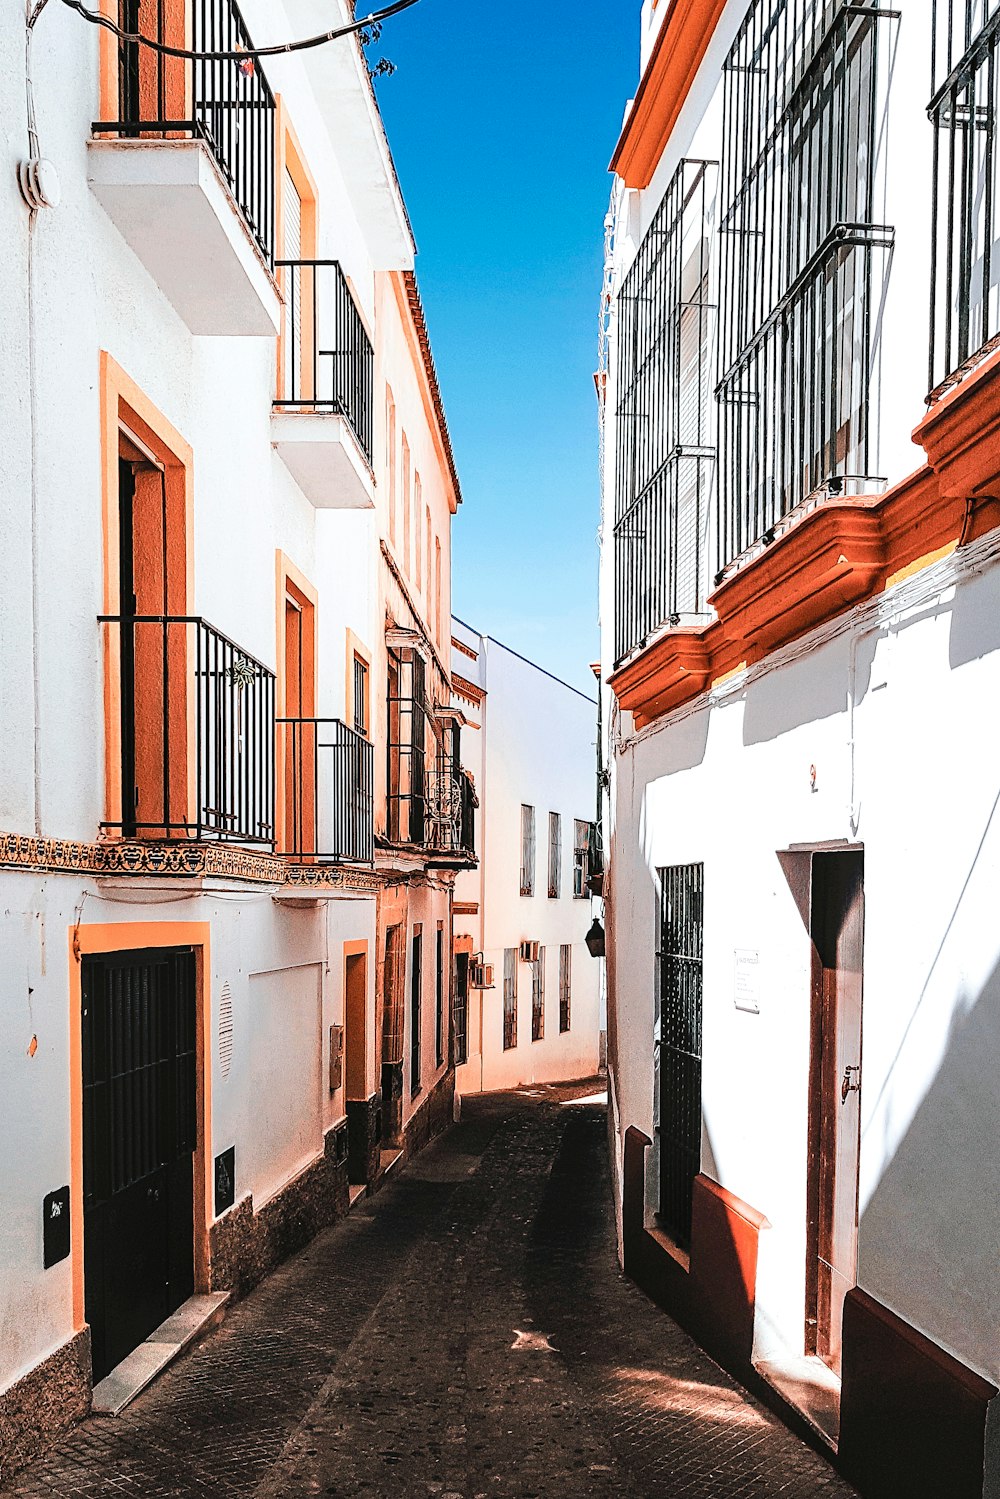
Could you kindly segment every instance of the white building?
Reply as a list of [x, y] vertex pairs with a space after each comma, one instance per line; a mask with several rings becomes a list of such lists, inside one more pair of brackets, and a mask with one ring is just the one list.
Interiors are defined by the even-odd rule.
[[465, 1093], [593, 1076], [599, 1068], [602, 1034], [602, 963], [591, 956], [584, 942], [593, 919], [590, 879], [595, 866], [594, 839], [596, 703], [499, 642], [452, 619], [452, 699], [465, 717], [462, 756], [478, 797], [475, 834], [479, 868], [458, 874], [455, 887], [455, 1052], [457, 1089]]
[[864, 1496], [1000, 1494], [1000, 1179], [999, 1175], [1000, 935], [994, 915], [1000, 855], [994, 746], [1000, 685], [1000, 365], [997, 287], [997, 27], [971, 4], [903, 9], [738, 0], [691, 6], [645, 2], [640, 80], [614, 154], [601, 377], [604, 453], [602, 647], [610, 781], [605, 833], [611, 1122], [624, 1265], [726, 1364], [794, 1420], [805, 1420]]
[[[414, 244], [362, 53], [354, 37], [264, 62], [244, 53], [351, 20], [348, 0], [250, 0], [177, 3], [136, 10], [167, 44], [231, 51], [211, 64], [166, 58], [117, 40], [59, 3], [40, 10], [31, 55], [35, 136], [25, 131], [25, 15], [12, 5], [0, 17], [1, 231], [6, 273], [0, 316], [0, 537], [5, 565], [0, 611], [0, 1479], [90, 1405], [92, 1388], [192, 1294], [241, 1293], [451, 1118], [451, 883], [467, 862], [447, 790], [459, 777], [450, 703], [450, 526], [460, 493], [413, 271]], [[17, 164], [42, 156], [52, 165], [25, 173], [31, 212], [18, 191]]]

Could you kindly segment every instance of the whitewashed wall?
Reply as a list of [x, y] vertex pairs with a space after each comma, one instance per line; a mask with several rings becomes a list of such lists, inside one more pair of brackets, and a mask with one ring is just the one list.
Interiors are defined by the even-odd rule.
[[[478, 845], [481, 861], [478, 888], [473, 873], [460, 877], [455, 898], [480, 903], [480, 917], [456, 917], [456, 935], [468, 934], [494, 968], [495, 989], [470, 992], [469, 1061], [456, 1075], [460, 1091], [474, 1091], [588, 1076], [597, 1071], [600, 1045], [600, 963], [591, 957], [583, 942], [593, 916], [591, 899], [573, 899], [572, 875], [574, 820], [594, 821], [596, 703], [489, 637], [481, 637], [455, 621], [457, 637], [479, 651], [480, 681], [487, 693], [482, 709], [482, 747], [477, 731], [464, 731], [468, 767], [481, 778]], [[544, 1039], [532, 1042], [531, 965], [518, 961], [518, 1047], [503, 1051], [503, 950], [524, 940], [535, 940], [545, 947]], [[520, 896], [521, 803], [536, 808], [535, 895]], [[561, 896], [548, 899], [548, 812], [561, 815]], [[571, 1028], [559, 1033], [559, 944], [571, 945]], [[474, 667], [466, 655], [453, 653], [453, 670], [474, 681]]]

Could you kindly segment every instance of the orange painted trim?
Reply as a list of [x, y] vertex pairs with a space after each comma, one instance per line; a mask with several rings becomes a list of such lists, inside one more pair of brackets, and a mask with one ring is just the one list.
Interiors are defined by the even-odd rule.
[[211, 1126], [212, 1073], [210, 923], [204, 922], [141, 922], [101, 923], [73, 926], [68, 929], [69, 993], [69, 1060], [71, 1265], [74, 1332], [85, 1326], [83, 1203], [82, 955], [168, 947], [194, 947], [196, 954], [197, 1050], [196, 1105], [199, 1128], [194, 1162], [195, 1290], [208, 1291], [210, 1283], [209, 1233], [213, 1217]]
[[355, 721], [354, 666], [355, 657], [367, 666], [366, 683], [365, 723], [367, 727], [366, 738], [373, 739], [373, 728], [371, 712], [371, 698], [373, 663], [372, 653], [351, 629], [347, 628], [345, 632], [346, 649], [345, 696], [345, 722], [353, 729]]
[[805, 515], [738, 572], [723, 580], [710, 599], [718, 618], [708, 626], [669, 630], [608, 678], [622, 707], [632, 711], [638, 729], [696, 698], [708, 684], [756, 661], [949, 555], [955, 548], [1000, 526], [1000, 350], [930, 410], [915, 432], [930, 461], [880, 496], [827, 500]]
[[[101, 451], [102, 523], [104, 551], [103, 612], [111, 616], [120, 613], [119, 584], [120, 579], [118, 489], [119, 428], [124, 422], [164, 466], [171, 478], [183, 484], [184, 535], [184, 599], [177, 601], [177, 613], [189, 613], [194, 596], [194, 455], [188, 442], [109, 353], [102, 349], [99, 358]], [[104, 629], [105, 801], [107, 819], [112, 820], [121, 801], [121, 709], [120, 664], [110, 628]], [[188, 802], [193, 805], [195, 768], [192, 755], [188, 757]], [[189, 700], [189, 743], [193, 743], [193, 699]]]
[[481, 704], [487, 696], [486, 690], [458, 674], [452, 672], [452, 682], [455, 690], [474, 704]]
[[629, 188], [644, 188], [648, 186], [683, 107], [723, 11], [726, 0], [674, 0], [663, 20], [642, 78], [610, 163], [610, 170], [617, 173]]
[[343, 956], [345, 958], [352, 956], [367, 955], [370, 945], [368, 939], [357, 939], [343, 942]]
[[451, 643], [453, 647], [473, 661], [477, 661], [479, 657], [478, 653], [453, 636], [451, 636]]
[[[318, 187], [291, 121], [282, 94], [275, 95], [275, 240], [278, 260], [285, 256], [284, 233], [284, 175], [287, 168], [301, 200], [301, 236], [300, 255], [303, 260], [316, 259], [318, 254]], [[276, 348], [276, 390], [283, 390], [286, 331], [286, 301], [288, 281], [287, 269], [279, 267], [277, 271], [278, 284], [282, 299], [281, 322]], [[315, 331], [302, 316], [302, 346], [300, 353], [303, 374], [302, 395], [308, 399], [316, 394], [311, 388], [312, 356]], [[307, 295], [303, 277], [302, 296]]]
[[[276, 620], [276, 656], [275, 717], [281, 719], [286, 712], [286, 683], [285, 678], [286, 644], [285, 611], [287, 598], [292, 598], [302, 610], [302, 650], [306, 666], [304, 700], [300, 707], [300, 717], [314, 716], [317, 697], [318, 669], [318, 590], [282, 550], [276, 549], [276, 583], [275, 598]], [[280, 851], [285, 848], [285, 802], [286, 736], [279, 725], [276, 735], [275, 758], [275, 784], [276, 790], [275, 823], [276, 849]]]
[[431, 351], [424, 312], [413, 272], [387, 272], [395, 298], [421, 395], [424, 411], [438, 463], [446, 487], [450, 512], [455, 514], [462, 497], [436, 370]]

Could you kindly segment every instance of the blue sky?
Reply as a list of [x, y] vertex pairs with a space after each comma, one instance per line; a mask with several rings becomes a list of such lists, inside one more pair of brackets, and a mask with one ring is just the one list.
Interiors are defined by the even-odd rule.
[[424, 0], [388, 23], [373, 57], [383, 54], [397, 65], [395, 75], [377, 80], [377, 91], [418, 244], [417, 269], [464, 495], [453, 533], [453, 605], [456, 615], [592, 694], [588, 662], [597, 656], [597, 422], [593, 382], [604, 219], [610, 188], [607, 166], [626, 102], [637, 82], [639, 0], [577, 0], [577, 4], [499, 8], [477, 0]]

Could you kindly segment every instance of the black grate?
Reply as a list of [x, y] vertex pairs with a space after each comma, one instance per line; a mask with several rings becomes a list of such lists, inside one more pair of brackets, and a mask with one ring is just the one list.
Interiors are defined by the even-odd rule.
[[523, 803], [521, 809], [521, 852], [519, 886], [520, 896], [532, 896], [534, 892], [535, 862], [535, 808]]
[[455, 987], [453, 1008], [455, 1048], [455, 1066], [464, 1065], [468, 1059], [468, 1016], [469, 956], [466, 952], [456, 955]]
[[435, 958], [436, 962], [435, 995], [436, 1008], [435, 1021], [435, 1035], [436, 1065], [443, 1065], [444, 1057], [445, 1025], [444, 992], [444, 975], [443, 930], [439, 926], [436, 932], [436, 943]]
[[417, 652], [406, 646], [397, 653], [390, 652], [388, 688], [387, 778], [388, 782], [387, 828], [390, 841], [406, 844], [423, 845], [427, 834], [427, 787], [426, 754], [428, 730], [425, 663]]
[[544, 1040], [544, 998], [545, 976], [545, 948], [540, 946], [538, 957], [532, 965], [532, 1041]]
[[934, 0], [933, 95], [928, 111], [934, 129], [933, 182], [932, 298], [928, 380], [931, 400], [941, 396], [996, 345], [1000, 328], [1000, 252], [997, 247], [997, 181], [998, 55], [1000, 51], [1000, 11], [987, 0]]
[[720, 269], [719, 386], [720, 516], [717, 559], [720, 570], [757, 542], [770, 540], [777, 523], [803, 502], [879, 486], [874, 426], [869, 421], [873, 356], [873, 322], [893, 240], [892, 229], [876, 219], [876, 147], [882, 26], [896, 14], [853, 3], [824, 4], [817, 0], [754, 0], [730, 53], [724, 71], [724, 143], [720, 184]]
[[418, 931], [412, 938], [411, 999], [410, 1070], [411, 1096], [416, 1096], [421, 1088], [422, 993], [422, 935]]
[[572, 950], [570, 944], [561, 944], [560, 949], [559, 972], [559, 1027], [560, 1033], [568, 1032], [571, 1027], [571, 954]]
[[285, 327], [288, 344], [279, 394], [274, 403], [277, 408], [299, 408], [336, 413], [346, 417], [370, 465], [373, 452], [372, 420], [374, 364], [373, 347], [339, 262], [332, 260], [280, 260], [276, 263], [286, 301]]
[[[160, 54], [123, 39], [118, 46], [118, 121], [94, 121], [93, 132], [135, 139], [196, 137], [205, 141], [268, 265], [273, 264], [275, 207], [275, 101], [258, 58], [219, 61], [191, 60]], [[119, 0], [118, 20], [122, 30], [151, 32], [160, 42], [201, 52], [248, 52], [253, 45], [236, 0], [193, 0], [189, 6], [166, 5], [162, 0]]]
[[659, 1092], [660, 1220], [678, 1244], [686, 1247], [690, 1242], [692, 1185], [700, 1167], [702, 1114], [701, 1101], [702, 1033], [703, 864], [691, 864], [661, 868], [661, 927], [659, 961]]
[[517, 949], [508, 948], [504, 950], [503, 979], [503, 1049], [508, 1050], [517, 1047]]
[[712, 161], [684, 160], [677, 169], [618, 295], [617, 439], [615, 533], [615, 653], [618, 661], [662, 626], [703, 610], [706, 588], [704, 536], [715, 456], [711, 416], [712, 348], [716, 311], [710, 288], [710, 236], [717, 167]]

